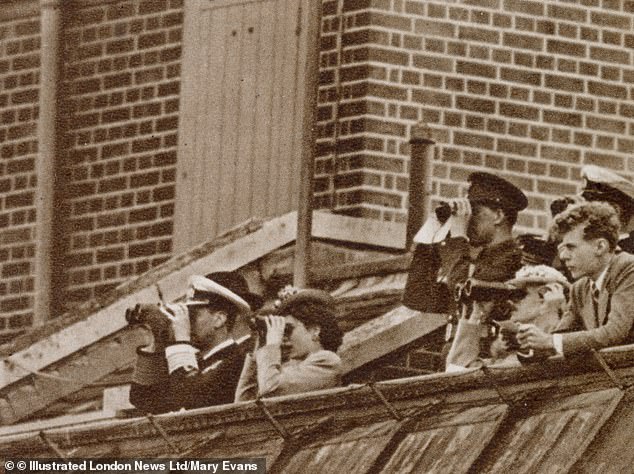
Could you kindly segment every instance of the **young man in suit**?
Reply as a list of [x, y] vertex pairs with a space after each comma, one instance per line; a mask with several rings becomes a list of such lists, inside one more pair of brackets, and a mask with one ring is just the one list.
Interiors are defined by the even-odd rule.
[[559, 256], [575, 280], [571, 290], [570, 305], [555, 332], [568, 331], [560, 334], [549, 334], [533, 325], [522, 328], [518, 334], [518, 341], [523, 349], [549, 350], [555, 353], [566, 355], [634, 342], [634, 256], [625, 252], [616, 253], [620, 224], [615, 208], [605, 202], [586, 202], [571, 206], [555, 218], [551, 228], [551, 234], [560, 243], [558, 247]]
[[130, 393], [130, 402], [143, 411], [154, 413], [232, 403], [249, 342], [249, 333], [241, 329], [246, 325], [243, 320], [262, 305], [262, 298], [250, 292], [245, 279], [235, 272], [217, 272], [208, 275], [191, 277], [187, 298], [183, 303], [167, 305], [150, 325], [153, 336], [152, 344], [137, 351], [138, 355]]

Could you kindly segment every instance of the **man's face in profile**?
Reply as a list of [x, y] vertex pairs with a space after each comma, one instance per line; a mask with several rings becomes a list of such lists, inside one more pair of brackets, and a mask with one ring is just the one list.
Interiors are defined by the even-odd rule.
[[467, 236], [474, 247], [481, 246], [489, 244], [493, 239], [495, 228], [495, 222], [498, 216], [497, 212], [482, 202], [476, 201], [470, 201], [472, 210], [472, 213], [467, 226]]
[[511, 314], [510, 319], [516, 323], [525, 324], [534, 324], [539, 323], [538, 326], [546, 326], [540, 328], [546, 330], [553, 327], [558, 323], [565, 301], [564, 288], [561, 283], [554, 282], [545, 284], [530, 284], [525, 287], [526, 294], [523, 298], [510, 302], [511, 306]]
[[566, 266], [572, 277], [576, 280], [585, 276], [594, 277], [601, 269], [601, 262], [598, 256], [598, 252], [597, 239], [585, 239], [584, 234], [585, 224], [580, 224], [568, 232], [563, 236], [561, 244], [558, 245], [559, 258]]

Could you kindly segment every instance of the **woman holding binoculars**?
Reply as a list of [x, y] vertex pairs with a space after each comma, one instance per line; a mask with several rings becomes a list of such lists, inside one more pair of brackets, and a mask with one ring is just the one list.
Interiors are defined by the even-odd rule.
[[247, 354], [236, 392], [235, 401], [251, 400], [264, 396], [277, 396], [335, 387], [340, 385], [341, 373], [341, 360], [336, 352], [342, 341], [342, 332], [337, 324], [333, 297], [325, 291], [308, 289], [302, 290], [285, 298], [274, 314], [258, 317], [259, 321], [254, 324], [257, 334], [255, 347], [252, 354]]

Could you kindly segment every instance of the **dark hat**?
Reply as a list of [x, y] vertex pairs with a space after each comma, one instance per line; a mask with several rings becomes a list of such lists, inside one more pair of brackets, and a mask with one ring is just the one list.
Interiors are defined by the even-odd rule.
[[263, 305], [263, 297], [249, 291], [248, 285], [243, 276], [235, 272], [215, 272], [209, 274], [204, 277], [197, 275], [191, 277], [189, 293], [185, 303], [190, 306], [195, 305], [207, 305], [219, 296], [224, 299], [233, 304], [243, 311], [257, 310]]
[[630, 181], [614, 172], [598, 166], [592, 165], [587, 165], [582, 167], [581, 172], [584, 182], [581, 194], [587, 201], [611, 201], [626, 207], [632, 206], [634, 202], [634, 184]]
[[335, 300], [327, 291], [316, 289], [298, 289], [296, 292], [283, 297], [280, 304], [275, 310], [280, 314], [282, 314], [294, 305], [304, 303], [313, 303], [328, 307], [334, 312], [335, 310]]
[[554, 242], [546, 240], [534, 234], [522, 234], [517, 237], [516, 241], [522, 252], [522, 263], [535, 265], [540, 264], [551, 265], [556, 255], [557, 251], [556, 245]]
[[522, 191], [514, 185], [504, 179], [492, 174], [484, 172], [475, 172], [470, 175], [468, 179], [471, 184], [467, 196], [470, 201], [483, 201], [497, 203], [501, 208], [520, 211], [526, 208], [528, 204], [528, 200]]

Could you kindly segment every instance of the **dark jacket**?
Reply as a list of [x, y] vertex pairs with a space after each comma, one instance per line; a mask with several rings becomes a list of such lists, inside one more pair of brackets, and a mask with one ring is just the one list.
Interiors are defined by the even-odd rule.
[[151, 413], [162, 413], [183, 408], [188, 409], [232, 403], [244, 363], [248, 341], [244, 341], [240, 344], [233, 341], [219, 350], [197, 353], [198, 369], [188, 370], [180, 368], [169, 375], [164, 354], [150, 354], [139, 348], [134, 377], [130, 392], [130, 402], [139, 409]]
[[449, 238], [442, 242], [431, 244], [420, 244], [416, 246], [405, 289], [403, 300], [404, 305], [418, 311], [434, 313], [453, 313], [459, 308], [454, 298], [454, 291], [456, 284], [463, 284], [469, 276], [469, 264], [474, 263], [473, 278], [488, 281], [505, 281], [514, 277], [516, 271], [521, 268], [522, 251], [516, 241], [510, 239], [499, 244], [484, 248], [473, 262], [470, 257], [470, 247], [465, 238]]

